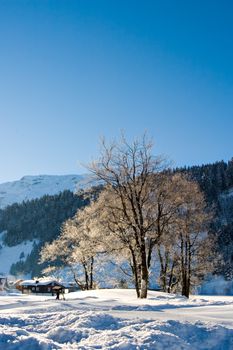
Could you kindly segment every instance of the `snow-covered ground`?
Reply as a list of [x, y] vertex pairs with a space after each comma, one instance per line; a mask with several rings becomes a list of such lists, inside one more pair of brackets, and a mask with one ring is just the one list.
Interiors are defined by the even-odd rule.
[[150, 291], [147, 300], [137, 300], [134, 290], [121, 290], [113, 289], [71, 293], [66, 296], [66, 300], [55, 300], [56, 297], [16, 295], [0, 295], [0, 349], [9, 350], [41, 350], [64, 349], [68, 350], [77, 349], [133, 349], [137, 350], [142, 349], [194, 349], [233, 350], [233, 297], [223, 297], [219, 296], [211, 297], [193, 296], [188, 300], [182, 297], [163, 293]]

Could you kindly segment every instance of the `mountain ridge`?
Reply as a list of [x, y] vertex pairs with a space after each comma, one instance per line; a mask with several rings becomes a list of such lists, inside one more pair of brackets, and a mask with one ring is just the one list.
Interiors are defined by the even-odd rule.
[[95, 182], [91, 174], [84, 174], [80, 175], [76, 174], [70, 174], [66, 175], [27, 175], [18, 180], [6, 182], [0, 184], [0, 210], [11, 204], [16, 203], [20, 203], [24, 201], [30, 200], [42, 197], [44, 195], [54, 195], [64, 191], [65, 190], [69, 190], [73, 192], [93, 186]]

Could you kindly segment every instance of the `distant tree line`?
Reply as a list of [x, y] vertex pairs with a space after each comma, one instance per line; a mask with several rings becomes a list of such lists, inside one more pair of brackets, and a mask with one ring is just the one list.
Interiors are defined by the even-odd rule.
[[219, 199], [219, 195], [223, 194], [224, 192], [233, 187], [233, 157], [230, 161], [226, 162], [222, 161], [216, 162], [212, 164], [207, 164], [199, 166], [195, 166], [187, 167], [177, 168], [172, 171], [179, 172], [187, 174], [199, 184], [201, 191], [203, 191], [206, 199], [209, 204], [214, 203], [218, 203]]
[[80, 208], [88, 203], [87, 199], [81, 195], [77, 195], [68, 190], [55, 195], [46, 195], [40, 198], [11, 205], [0, 211], [0, 231], [6, 231], [3, 242], [9, 246], [13, 246], [18, 244], [25, 240], [29, 240], [38, 239], [42, 241], [50, 241], [56, 237], [60, 230], [61, 224], [70, 217], [72, 217], [76, 212], [78, 208]]

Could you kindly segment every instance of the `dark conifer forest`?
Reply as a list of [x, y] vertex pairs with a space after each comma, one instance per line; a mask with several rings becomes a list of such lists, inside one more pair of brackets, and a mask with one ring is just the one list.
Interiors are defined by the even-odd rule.
[[204, 192], [207, 203], [214, 210], [214, 218], [211, 224], [211, 229], [213, 233], [217, 238], [217, 245], [216, 249], [222, 257], [222, 262], [215, 273], [224, 275], [225, 279], [233, 280], [233, 158], [227, 162], [222, 161], [199, 166], [186, 167], [174, 170], [186, 173], [193, 179], [197, 181], [202, 191]]

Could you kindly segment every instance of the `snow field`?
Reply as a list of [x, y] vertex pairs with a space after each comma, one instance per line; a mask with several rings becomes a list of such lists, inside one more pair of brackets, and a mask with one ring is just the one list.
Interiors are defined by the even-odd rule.
[[168, 348], [172, 350], [189, 349], [197, 350], [202, 349], [224, 350], [233, 349], [233, 324], [232, 317], [224, 316], [227, 309], [233, 316], [233, 297], [217, 297], [208, 298], [193, 297], [190, 301], [184, 298], [151, 291], [147, 300], [138, 300], [135, 296], [135, 292], [131, 290], [98, 290], [96, 291], [70, 293], [65, 301], [56, 301], [53, 297], [17, 295], [10, 295], [0, 296], [0, 350], [49, 350], [62, 349], [66, 350], [79, 349], [85, 350], [92, 349], [119, 349], [128, 350], [151, 349], [160, 350]]

